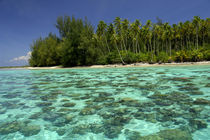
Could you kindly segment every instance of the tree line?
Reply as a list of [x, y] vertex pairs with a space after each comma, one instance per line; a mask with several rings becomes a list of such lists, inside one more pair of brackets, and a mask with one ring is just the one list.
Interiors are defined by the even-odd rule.
[[163, 23], [161, 19], [157, 18], [157, 23], [152, 23], [149, 19], [144, 25], [138, 20], [131, 22], [127, 19], [123, 19], [116, 17], [112, 23], [108, 24], [103, 21], [98, 22], [96, 32], [94, 28], [87, 19], [76, 19], [73, 15], [72, 17], [66, 16], [57, 17], [56, 27], [59, 32], [59, 37], [51, 33], [45, 38], [39, 38], [32, 43], [31, 48], [32, 53], [29, 62], [30, 66], [48, 66], [61, 65], [65, 67], [72, 66], [77, 66], [99, 64], [112, 64], [119, 63], [126, 64], [140, 62], [156, 63], [175, 62], [197, 61], [210, 60], [210, 18], [202, 19], [198, 16], [196, 16], [190, 21], [181, 22], [171, 25], [167, 22]]

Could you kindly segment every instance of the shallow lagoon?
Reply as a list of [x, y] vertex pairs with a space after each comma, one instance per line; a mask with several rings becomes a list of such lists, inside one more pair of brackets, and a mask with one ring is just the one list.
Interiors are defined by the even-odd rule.
[[210, 136], [210, 65], [202, 66], [176, 66], [116, 68], [84, 69], [66, 69], [44, 70], [28, 70], [24, 69], [20, 70], [5, 69], [0, 70], [0, 140], [9, 140], [14, 139], [21, 140], [25, 139], [30, 140], [91, 140], [99, 140], [117, 139], [122, 140], [126, 139], [131, 140], [160, 140], [169, 139], [176, 140], [181, 139], [186, 140], [190, 139], [199, 140], [207, 140]]

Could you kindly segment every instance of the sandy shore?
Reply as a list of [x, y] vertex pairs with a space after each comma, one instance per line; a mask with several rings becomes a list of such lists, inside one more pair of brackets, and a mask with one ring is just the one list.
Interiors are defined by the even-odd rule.
[[39, 69], [70, 69], [87, 68], [108, 68], [125, 67], [145, 67], [162, 66], [183, 66], [187, 65], [185, 66], [192, 65], [210, 65], [210, 61], [204, 61], [200, 62], [192, 62], [176, 63], [164, 63], [160, 64], [156, 63], [155, 64], [143, 63], [135, 63], [126, 65], [118, 64], [103, 65], [99, 65], [85, 66], [69, 67], [65, 67], [65, 68], [61, 66], [45, 67], [26, 67], [26, 69], [30, 69], [34, 70]]

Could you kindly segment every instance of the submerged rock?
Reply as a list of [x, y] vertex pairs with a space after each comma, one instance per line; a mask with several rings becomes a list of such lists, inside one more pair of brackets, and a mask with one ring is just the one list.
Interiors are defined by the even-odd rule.
[[183, 82], [191, 82], [191, 79], [193, 78], [185, 77], [175, 77], [168, 80], [174, 81]]
[[182, 130], [178, 129], [170, 129], [166, 130], [162, 130], [158, 133], [157, 133], [159, 137], [163, 139], [164, 140], [193, 140], [191, 134], [187, 131]]
[[56, 95], [47, 94], [47, 95], [42, 96], [39, 98], [43, 101], [54, 101], [58, 98], [57, 97]]
[[61, 102], [68, 102], [70, 100], [66, 99], [62, 99]]
[[74, 129], [70, 132], [74, 135], [75, 134], [83, 135], [88, 132], [90, 131], [88, 130], [90, 130], [88, 125], [84, 124], [81, 124], [72, 128]]
[[144, 112], [135, 112], [137, 113], [133, 113], [133, 114], [136, 119], [143, 120], [145, 119], [145, 115]]
[[210, 87], [210, 83], [209, 83], [204, 86], [206, 87]]
[[91, 115], [95, 113], [96, 112], [95, 109], [86, 107], [87, 108], [83, 108], [80, 113], [80, 115]]
[[155, 105], [165, 106], [169, 106], [173, 104], [174, 102], [169, 101], [167, 100], [161, 99], [157, 99], [153, 101], [157, 104]]
[[104, 118], [102, 119], [109, 119], [115, 116], [114, 115], [114, 114], [110, 112], [104, 111], [103, 112], [99, 112], [98, 115], [100, 115], [100, 116]]
[[145, 114], [146, 121], [148, 121], [152, 123], [156, 123], [157, 122], [156, 119], [156, 114], [154, 113], [148, 113], [150, 114]]
[[29, 137], [27, 136], [37, 135], [40, 131], [41, 130], [40, 126], [36, 125], [26, 125], [28, 126], [23, 126], [20, 130], [20, 134], [21, 132], [24, 136]]
[[121, 126], [106, 126], [105, 128], [104, 135], [109, 138], [112, 139], [118, 137], [118, 135], [122, 132], [120, 131], [124, 128]]
[[120, 115], [125, 115], [129, 113], [130, 112], [128, 108], [120, 108], [116, 110], [114, 110], [114, 112], [115, 114]]
[[93, 99], [93, 102], [103, 102], [107, 100], [107, 98], [105, 97], [95, 97], [97, 98]]
[[50, 112], [56, 108], [54, 107], [43, 107], [42, 110], [44, 112]]
[[0, 134], [2, 135], [6, 135], [12, 133], [18, 132], [18, 131], [22, 134], [27, 137], [30, 136], [35, 135], [39, 133], [41, 129], [40, 126], [36, 125], [28, 124], [30, 121], [21, 122], [15, 121], [11, 122], [7, 122], [2, 124], [0, 124]]
[[139, 101], [128, 97], [127, 98], [123, 98], [118, 102], [121, 103], [122, 105], [131, 106], [136, 106], [136, 107], [141, 105]]
[[2, 114], [6, 113], [6, 109], [1, 109], [0, 107], [0, 114]]
[[203, 112], [203, 108], [199, 107], [193, 107], [189, 109], [189, 112], [197, 114], [199, 114], [202, 110]]
[[16, 101], [7, 101], [1, 102], [2, 107], [5, 107], [7, 109], [18, 109], [20, 106], [18, 104], [19, 101], [15, 100]]
[[174, 103], [179, 104], [190, 104], [192, 103], [192, 99], [190, 98], [191, 97], [183, 93], [177, 92], [174, 92], [165, 94], [156, 93], [148, 97], [149, 98], [154, 99], [154, 102], [158, 105], [164, 106], [168, 106], [174, 104]]
[[66, 121], [65, 118], [61, 117], [57, 118], [55, 121], [54, 120], [52, 124], [57, 127], [62, 127], [66, 125]]
[[203, 120], [193, 120], [193, 119], [189, 121], [189, 125], [191, 126], [193, 131], [198, 130], [203, 128], [207, 128], [207, 123]]
[[191, 94], [189, 95], [203, 95], [205, 94], [201, 91], [192, 91], [187, 93]]
[[168, 98], [168, 94], [154, 93], [153, 95], [149, 96], [148, 97], [148, 98], [155, 99], [167, 99]]
[[63, 136], [66, 132], [66, 130], [62, 128], [61, 129], [57, 129], [56, 131], [59, 136]]
[[61, 106], [66, 107], [73, 107], [77, 104], [73, 103], [65, 103]]
[[210, 105], [210, 100], [208, 100], [201, 98], [196, 99], [193, 103], [199, 105]]
[[40, 102], [36, 104], [38, 107], [44, 107], [51, 106], [53, 104], [50, 102]]
[[56, 112], [74, 112], [74, 110], [73, 109], [65, 108], [61, 108]]
[[157, 110], [158, 112], [156, 114], [156, 119], [161, 122], [163, 122], [172, 121], [173, 119], [174, 118], [179, 117], [181, 114], [182, 116], [182, 114], [178, 112], [173, 109], [161, 109]]
[[104, 132], [104, 128], [103, 125], [99, 124], [91, 124], [90, 127], [91, 132], [96, 134]]
[[17, 98], [19, 95], [20, 97], [20, 95], [13, 93], [8, 94], [10, 93], [3, 95], [1, 96], [4, 98], [10, 99]]
[[126, 139], [131, 140], [140, 140], [141, 137], [140, 132], [134, 131], [128, 130], [130, 129], [125, 129], [124, 134], [126, 135]]
[[103, 106], [110, 108], [115, 107], [119, 107], [120, 105], [120, 103], [116, 102], [109, 102], [107, 103], [103, 103]]
[[43, 118], [46, 122], [47, 121], [53, 122], [60, 117], [62, 117], [63, 114], [56, 113], [50, 112], [51, 113], [47, 113], [43, 114]]
[[[157, 135], [153, 134], [154, 135], [149, 135], [140, 137], [139, 139], [134, 139], [137, 140], [166, 140]], [[167, 140], [169, 140], [168, 138]], [[172, 140], [171, 138], [170, 140]]]
[[0, 134], [2, 135], [6, 135], [10, 133], [14, 133], [20, 130], [20, 126], [19, 122], [15, 121], [13, 122], [8, 122], [0, 124]]
[[190, 91], [188, 92], [198, 91], [199, 89], [200, 88], [189, 86], [191, 85], [186, 85], [188, 86], [183, 86], [178, 89], [181, 91]]
[[36, 113], [35, 113], [28, 118], [30, 119], [38, 119], [42, 114], [42, 112], [38, 112]]
[[132, 119], [129, 117], [119, 116], [115, 116], [115, 117], [105, 121], [106, 126], [107, 125], [118, 126], [122, 126], [126, 123], [127, 123]]
[[68, 123], [72, 121], [74, 117], [73, 115], [65, 115], [64, 118], [66, 123]]

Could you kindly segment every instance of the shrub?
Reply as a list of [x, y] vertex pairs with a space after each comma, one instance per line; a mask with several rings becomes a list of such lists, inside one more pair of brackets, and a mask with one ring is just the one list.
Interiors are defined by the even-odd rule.
[[185, 62], [189, 60], [189, 58], [186, 53], [186, 52], [182, 50], [183, 51], [180, 51], [176, 52], [175, 58], [174, 58], [176, 62]]
[[191, 50], [190, 59], [190, 60], [194, 62], [201, 61], [203, 60], [203, 53], [202, 53], [198, 50], [193, 50], [192, 52]]
[[125, 52], [126, 51], [121, 51], [122, 57], [125, 63], [129, 63], [127, 64], [138, 62], [137, 54], [134, 53], [129, 51]]
[[165, 63], [169, 61], [169, 59], [172, 59], [168, 57], [170, 56], [166, 55], [168, 54], [164, 52], [160, 52], [158, 56], [157, 57], [157, 62], [160, 62]]
[[204, 51], [203, 51], [202, 55], [203, 53], [203, 59], [209, 61], [210, 61], [210, 50], [206, 50]]
[[115, 52], [111, 52], [108, 54], [106, 62], [109, 64], [112, 64], [121, 63], [120, 57], [117, 51], [113, 51]]
[[137, 61], [140, 62], [148, 62], [150, 59], [150, 54], [148, 53], [139, 53], [137, 56]]

